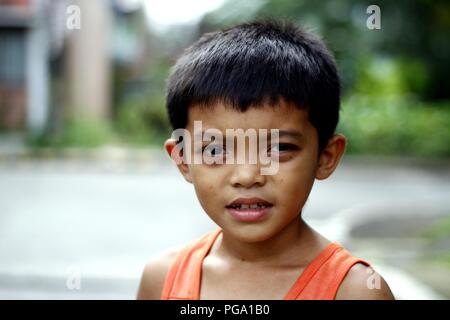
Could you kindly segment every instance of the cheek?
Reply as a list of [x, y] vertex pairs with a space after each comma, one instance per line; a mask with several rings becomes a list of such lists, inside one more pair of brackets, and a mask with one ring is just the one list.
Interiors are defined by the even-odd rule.
[[307, 200], [312, 184], [309, 178], [303, 177], [298, 176], [300, 175], [291, 175], [290, 177], [280, 180], [279, 187], [276, 188], [277, 192], [277, 205], [281, 211], [286, 213], [285, 218], [292, 217], [302, 211], [303, 208]]
[[306, 161], [301, 157], [298, 158], [289, 163], [286, 163], [280, 166], [280, 170], [275, 183], [275, 187], [279, 197], [281, 197], [283, 202], [291, 206], [304, 205], [313, 185], [315, 177], [315, 164], [311, 161]]
[[221, 185], [221, 181], [220, 174], [214, 170], [209, 169], [205, 168], [201, 165], [194, 165], [191, 172], [193, 181], [194, 188], [200, 203], [205, 209], [216, 206], [216, 201], [220, 193]]
[[278, 192], [277, 193], [281, 196], [287, 198], [298, 198], [302, 195], [309, 192], [312, 184], [311, 174], [300, 174], [302, 173], [292, 174], [292, 171], [290, 174], [282, 177], [280, 177], [276, 180], [275, 187]]

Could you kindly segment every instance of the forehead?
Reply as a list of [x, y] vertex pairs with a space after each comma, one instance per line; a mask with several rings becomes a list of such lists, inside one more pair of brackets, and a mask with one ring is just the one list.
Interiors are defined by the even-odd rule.
[[194, 121], [202, 121], [202, 125], [203, 129], [213, 128], [221, 130], [223, 133], [227, 129], [248, 129], [252, 128], [257, 129], [282, 129], [297, 130], [304, 134], [313, 128], [308, 119], [308, 115], [306, 111], [298, 108], [292, 104], [281, 100], [276, 105], [264, 105], [256, 107], [250, 107], [244, 112], [239, 111], [224, 103], [218, 102], [212, 106], [207, 107], [195, 105], [190, 108], [188, 116], [187, 130], [192, 131], [194, 127]]

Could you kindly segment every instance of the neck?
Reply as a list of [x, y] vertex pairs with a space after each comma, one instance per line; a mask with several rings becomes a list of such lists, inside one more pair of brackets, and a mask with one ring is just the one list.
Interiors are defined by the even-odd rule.
[[233, 237], [225, 232], [222, 232], [221, 238], [218, 242], [218, 253], [240, 261], [270, 263], [287, 263], [295, 258], [298, 262], [299, 252], [305, 252], [305, 261], [309, 259], [308, 253], [314, 250], [318, 243], [316, 233], [303, 220], [300, 215], [274, 236], [266, 240], [252, 243], [243, 242]]

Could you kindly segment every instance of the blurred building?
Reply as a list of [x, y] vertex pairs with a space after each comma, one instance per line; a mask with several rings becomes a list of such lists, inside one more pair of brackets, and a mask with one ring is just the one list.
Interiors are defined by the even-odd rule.
[[47, 61], [49, 60], [48, 39], [49, 34], [46, 29], [43, 17], [43, 7], [30, 0], [0, 0], [0, 127], [9, 130], [28, 128], [32, 130], [38, 130], [44, 126], [48, 110], [48, 74]]
[[149, 67], [152, 61], [154, 61], [156, 48], [152, 48], [152, 36], [150, 32], [147, 18], [141, 2], [124, 0], [117, 0], [113, 2], [114, 22], [112, 28], [112, 44], [114, 80], [113, 93], [113, 103], [114, 113], [120, 109], [121, 102], [127, 99], [127, 97], [138, 94], [143, 95], [152, 85], [148, 78], [149, 76]]
[[[142, 71], [142, 62], [149, 53], [145, 45], [148, 41], [148, 29], [142, 7], [134, 1], [118, 0], [0, 0], [0, 131], [26, 131], [39, 134], [55, 126], [55, 122], [62, 122], [63, 115], [72, 114], [107, 120], [111, 117], [113, 72], [114, 67], [126, 68], [132, 73]], [[68, 8], [72, 5], [77, 5], [80, 13], [80, 28], [68, 28], [67, 20], [71, 12]]]
[[67, 82], [67, 103], [72, 112], [82, 116], [100, 119], [109, 117], [111, 70], [110, 60], [111, 54], [110, 50], [111, 34], [111, 7], [109, 1], [76, 0], [69, 3], [77, 5], [81, 13], [80, 28], [71, 30], [67, 40], [66, 63], [65, 67], [67, 68], [66, 78]]

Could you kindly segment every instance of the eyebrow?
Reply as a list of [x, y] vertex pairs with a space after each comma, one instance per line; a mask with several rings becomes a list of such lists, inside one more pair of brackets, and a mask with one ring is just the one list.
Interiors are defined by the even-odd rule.
[[[288, 137], [293, 138], [297, 140], [301, 140], [304, 136], [302, 133], [294, 129], [285, 129], [283, 130], [279, 130], [279, 138], [286, 137]], [[202, 132], [195, 134], [196, 138], [200, 138], [205, 132], [206, 131], [202, 131]], [[268, 135], [270, 135], [270, 130], [268, 130]], [[225, 137], [225, 134], [222, 135]]]
[[284, 136], [291, 137], [295, 139], [300, 140], [303, 138], [303, 134], [298, 131], [294, 129], [289, 129], [285, 130], [279, 130], [279, 138], [283, 137]]

